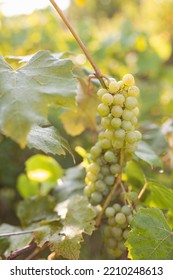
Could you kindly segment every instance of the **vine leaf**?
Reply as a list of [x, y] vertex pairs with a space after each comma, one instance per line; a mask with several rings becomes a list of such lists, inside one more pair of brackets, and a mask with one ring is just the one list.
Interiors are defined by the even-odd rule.
[[168, 225], [166, 220], [161, 210], [154, 208], [147, 208], [145, 209], [140, 209], [134, 217], [131, 224], [132, 229], [129, 234], [126, 244], [129, 250], [129, 257], [135, 260], [168, 260], [173, 259], [173, 233]]
[[61, 117], [60, 117], [66, 131], [69, 135], [75, 136], [81, 134], [85, 129], [89, 129], [94, 130], [96, 129], [96, 112], [95, 114], [98, 104], [98, 100], [96, 95], [90, 92], [90, 95], [88, 92], [88, 80], [85, 79], [81, 77], [78, 77], [79, 82], [79, 88], [77, 96], [77, 107], [75, 110], [71, 109], [68, 110], [63, 113], [62, 113]]
[[151, 167], [152, 168], [156, 167], [160, 168], [164, 167], [162, 165], [162, 163], [160, 159], [157, 155], [150, 147], [148, 144], [142, 141], [141, 141], [138, 143], [138, 147], [136, 152], [135, 153], [135, 154], [137, 157], [138, 158], [149, 164]]
[[47, 51], [40, 51], [33, 56], [26, 65], [16, 70], [14, 70], [0, 55], [0, 131], [7, 136], [11, 138], [19, 144], [22, 148], [26, 145], [28, 133], [34, 125], [47, 122], [48, 106], [52, 105], [57, 106], [61, 106], [69, 108], [75, 107], [76, 82], [72, 75], [72, 71], [73, 63], [68, 59], [57, 59]]
[[147, 204], [148, 202], [150, 206], [156, 207], [167, 210], [172, 210], [173, 212], [173, 190], [165, 186], [154, 180], [150, 180], [149, 182], [148, 180], [148, 185], [151, 192], [147, 199]]
[[126, 167], [125, 169], [127, 177], [129, 183], [135, 187], [141, 188], [145, 183], [146, 182], [146, 178], [145, 175], [137, 162], [133, 160], [132, 160], [128, 162], [127, 163]]
[[[23, 234], [14, 236], [12, 235], [8, 237], [0, 238], [0, 252], [4, 254], [7, 257], [12, 252], [16, 250], [24, 247], [30, 243], [33, 239], [33, 235], [31, 234]], [[0, 233], [2, 234], [20, 232], [23, 230], [19, 227], [18, 227], [7, 224], [3, 223], [5, 224], [0, 225]]]
[[17, 188], [21, 196], [26, 199], [27, 198], [34, 196], [39, 194], [39, 186], [38, 182], [33, 181], [29, 180], [27, 176], [24, 174], [20, 174], [17, 180]]
[[33, 223], [40, 222], [38, 221], [49, 219], [47, 218], [54, 217], [56, 213], [53, 211], [55, 206], [54, 200], [51, 197], [47, 196], [38, 196], [36, 197], [29, 198], [25, 201], [23, 201], [19, 202], [17, 209], [17, 215], [20, 220], [22, 225], [25, 226], [27, 226]]
[[80, 244], [83, 240], [83, 233], [91, 235], [94, 229], [95, 229], [94, 224], [95, 211], [88, 205], [88, 200], [84, 197], [79, 195], [75, 195], [69, 200], [65, 200], [64, 202], [57, 204], [56, 210], [61, 219], [62, 226], [58, 223], [51, 223], [48, 225], [46, 225], [41, 229], [35, 233], [35, 241], [37, 242], [38, 246], [42, 246], [45, 242], [49, 241], [50, 249], [58, 255], [60, 255], [64, 258], [69, 259], [79, 259], [80, 249], [81, 245]]
[[69, 144], [67, 140], [61, 136], [59, 134], [57, 130], [53, 127], [47, 127], [33, 126], [28, 136], [27, 145], [30, 148], [35, 148], [38, 150], [40, 150], [47, 154], [48, 153], [50, 153], [56, 155], [56, 154], [61, 155], [61, 154], [64, 155], [66, 154], [66, 150], [70, 153], [74, 161], [74, 158], [73, 153]]

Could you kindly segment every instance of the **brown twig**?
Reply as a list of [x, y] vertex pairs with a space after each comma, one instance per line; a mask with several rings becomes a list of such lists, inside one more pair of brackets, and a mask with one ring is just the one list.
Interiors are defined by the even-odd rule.
[[77, 33], [72, 26], [62, 11], [54, 0], [49, 0], [65, 24], [72, 34], [79, 45], [81, 49], [82, 49], [88, 60], [92, 66], [95, 72], [96, 77], [97, 77], [100, 82], [102, 86], [102, 87], [106, 88], [103, 78], [104, 75], [101, 72], [93, 60], [85, 45], [84, 44]]
[[24, 247], [13, 252], [11, 252], [11, 253], [7, 258], [7, 260], [13, 260], [15, 259], [22, 254], [23, 254], [29, 251], [33, 250], [37, 247], [36, 243], [33, 242], [28, 245]]

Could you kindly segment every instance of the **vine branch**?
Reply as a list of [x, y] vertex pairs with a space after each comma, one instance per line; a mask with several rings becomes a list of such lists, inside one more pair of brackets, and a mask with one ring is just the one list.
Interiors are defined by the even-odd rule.
[[7, 258], [7, 260], [11, 260], [15, 259], [22, 254], [23, 254], [36, 248], [37, 247], [36, 242], [35, 244], [34, 242], [22, 248], [11, 253]]
[[79, 45], [81, 49], [82, 49], [88, 60], [92, 66], [95, 72], [95, 76], [97, 77], [100, 82], [103, 88], [106, 88], [106, 86], [103, 79], [104, 76], [99, 69], [93, 60], [89, 52], [79, 36], [72, 26], [69, 21], [64, 14], [57, 4], [54, 0], [49, 0], [65, 24], [72, 34]]

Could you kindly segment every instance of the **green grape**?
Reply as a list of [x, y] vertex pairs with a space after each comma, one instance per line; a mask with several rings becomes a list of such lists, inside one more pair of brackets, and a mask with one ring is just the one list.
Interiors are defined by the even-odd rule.
[[121, 212], [127, 216], [131, 214], [131, 210], [129, 206], [128, 205], [124, 205], [123, 207], [122, 205]]
[[91, 156], [96, 157], [100, 156], [102, 152], [102, 151], [101, 147], [100, 147], [96, 145], [92, 147], [90, 151], [91, 155]]
[[125, 109], [122, 114], [122, 118], [125, 120], [129, 121], [133, 118], [134, 114], [131, 110]]
[[105, 133], [104, 134], [105, 138], [111, 140], [112, 140], [114, 134], [114, 130], [112, 129], [108, 130], [110, 129], [106, 129]]
[[129, 230], [130, 229], [125, 229], [123, 232], [123, 238], [126, 240], [128, 238]]
[[119, 241], [117, 244], [117, 248], [121, 250], [122, 252], [126, 250], [126, 248], [123, 241]]
[[106, 176], [104, 180], [107, 185], [113, 185], [115, 180], [115, 177], [113, 175], [110, 175]]
[[98, 90], [97, 93], [98, 98], [101, 100], [102, 96], [106, 93], [108, 93], [108, 91], [106, 89], [102, 88]]
[[108, 115], [110, 112], [110, 111], [109, 107], [102, 103], [98, 105], [97, 110], [100, 115], [100, 116], [104, 117]]
[[137, 117], [135, 116], [133, 116], [131, 120], [132, 125], [136, 125], [138, 121]]
[[129, 74], [125, 74], [122, 79], [122, 80], [124, 84], [125, 85], [129, 87], [133, 86], [135, 82], [133, 75]]
[[117, 140], [113, 140], [112, 145], [115, 149], [119, 149], [123, 148], [124, 144], [124, 139], [119, 139]]
[[110, 128], [111, 124], [111, 119], [108, 115], [107, 117], [105, 117], [101, 119], [101, 123], [102, 127], [106, 129], [109, 128]]
[[93, 173], [94, 174], [98, 174], [100, 170], [100, 166], [96, 163], [94, 162], [92, 163], [88, 166], [87, 171], [89, 171]]
[[123, 213], [119, 212], [120, 213], [117, 213], [115, 217], [115, 222], [116, 220], [117, 224], [121, 225], [125, 223], [126, 221], [126, 217]]
[[114, 257], [118, 258], [122, 255], [123, 251], [121, 249], [117, 248], [114, 250]]
[[125, 99], [124, 95], [122, 94], [118, 94], [114, 95], [113, 99], [113, 103], [114, 105], [118, 105], [123, 106]]
[[123, 112], [123, 110], [121, 106], [113, 106], [111, 110], [111, 113], [113, 117], [117, 118], [121, 117], [121, 116]]
[[115, 217], [110, 217], [110, 219], [109, 217], [107, 221], [108, 225], [113, 226], [117, 225], [116, 224], [115, 219]]
[[114, 99], [112, 95], [109, 93], [105, 93], [102, 97], [102, 102], [106, 105], [111, 105], [113, 103], [113, 99]]
[[95, 182], [95, 187], [96, 191], [97, 191], [101, 192], [105, 190], [106, 186], [106, 185], [103, 181], [99, 180]]
[[103, 149], [107, 149], [111, 148], [112, 145], [110, 140], [106, 139], [102, 139], [104, 140], [101, 140], [101, 146]]
[[90, 181], [95, 182], [97, 179], [97, 175], [96, 175], [91, 172], [87, 172], [86, 179], [86, 180], [90, 182]]
[[131, 96], [138, 97], [138, 96], [140, 92], [139, 88], [138, 87], [134, 85], [134, 86], [129, 87], [128, 90], [128, 95]]
[[88, 197], [90, 197], [92, 192], [92, 190], [87, 186], [85, 186], [84, 190], [84, 194]]
[[127, 216], [127, 220], [129, 224], [130, 224], [133, 218], [133, 217], [132, 213], [131, 215]]
[[106, 237], [110, 237], [111, 236], [112, 228], [111, 226], [106, 225], [104, 229], [104, 236]]
[[133, 126], [131, 122], [129, 121], [123, 120], [122, 123], [121, 127], [126, 131], [129, 131], [133, 129]]
[[135, 107], [132, 111], [136, 117], [139, 115], [139, 108], [137, 107]]
[[138, 103], [137, 99], [134, 97], [130, 97], [132, 96], [128, 97], [127, 96], [125, 103], [126, 108], [130, 110], [134, 109], [137, 105]]
[[128, 143], [133, 144], [136, 142], [137, 142], [137, 134], [133, 131], [129, 132], [127, 132], [126, 136], [126, 140]]
[[126, 144], [126, 150], [128, 153], [132, 153], [135, 152], [135, 151], [137, 147], [136, 143], [131, 144], [127, 143]]
[[128, 194], [128, 198], [131, 200], [129, 201], [136, 202], [138, 198], [138, 196], [137, 192], [131, 191], [133, 192], [129, 192]]
[[105, 209], [105, 213], [106, 217], [108, 217], [109, 218], [114, 216], [115, 214], [115, 209], [112, 207], [108, 207]]
[[126, 133], [124, 129], [117, 129], [114, 134], [114, 137], [117, 139], [121, 139], [122, 141], [125, 137]]
[[108, 92], [109, 90], [109, 92], [114, 94], [115, 93], [119, 90], [119, 86], [120, 87], [118, 83], [114, 80], [115, 81], [111, 81], [109, 84]]
[[101, 193], [97, 191], [98, 192], [93, 192], [91, 195], [91, 201], [92, 205], [96, 205], [100, 203], [101, 203], [101, 202], [103, 198], [102, 194]]
[[134, 133], [136, 134], [137, 140], [138, 141], [140, 141], [142, 138], [142, 134], [137, 130], [135, 130]]
[[116, 202], [113, 206], [114, 210], [115, 208], [116, 213], [120, 211], [121, 209], [121, 205], [117, 203]]
[[115, 247], [117, 245], [117, 241], [113, 238], [109, 238], [107, 241], [107, 245], [110, 247]]
[[101, 171], [103, 175], [108, 175], [110, 173], [109, 168], [106, 164], [105, 166], [101, 167]]
[[119, 118], [113, 118], [111, 121], [111, 126], [114, 128], [119, 128], [121, 125], [121, 119]]
[[122, 232], [123, 232], [121, 228], [116, 226], [112, 227], [112, 235], [116, 238], [118, 238], [122, 236]]
[[113, 164], [110, 166], [110, 170], [112, 174], [116, 174], [120, 172], [121, 170], [121, 168], [119, 164]]
[[107, 151], [106, 153], [105, 151], [104, 158], [106, 161], [107, 162], [111, 162], [109, 163], [113, 162], [112, 163], [116, 161], [116, 157], [114, 153], [111, 151]]

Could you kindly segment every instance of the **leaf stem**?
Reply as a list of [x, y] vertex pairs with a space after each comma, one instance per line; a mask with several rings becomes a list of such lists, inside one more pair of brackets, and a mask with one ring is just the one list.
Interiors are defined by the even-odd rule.
[[138, 196], [138, 201], [141, 200], [142, 197], [146, 190], [148, 186], [148, 182], [146, 181]]
[[69, 21], [54, 0], [49, 0], [61, 18], [65, 24], [72, 34], [79, 45], [81, 49], [82, 49], [88, 60], [92, 66], [95, 72], [95, 76], [97, 77], [100, 82], [102, 86], [102, 87], [106, 88], [106, 86], [103, 79], [103, 76], [101, 72], [93, 60], [89, 52], [84, 44], [77, 33], [72, 26]]

